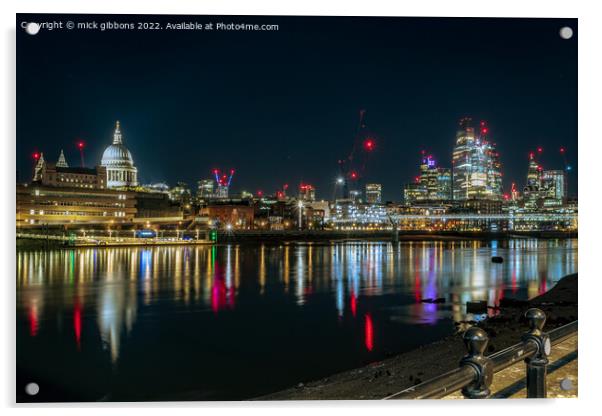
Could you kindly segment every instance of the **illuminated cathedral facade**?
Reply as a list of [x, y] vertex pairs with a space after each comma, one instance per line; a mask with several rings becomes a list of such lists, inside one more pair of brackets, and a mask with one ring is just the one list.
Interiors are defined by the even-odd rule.
[[101, 165], [106, 168], [107, 176], [107, 188], [134, 187], [138, 186], [137, 171], [131, 153], [124, 144], [120, 128], [120, 124], [117, 120], [114, 132], [112, 144], [106, 148], [102, 156]]

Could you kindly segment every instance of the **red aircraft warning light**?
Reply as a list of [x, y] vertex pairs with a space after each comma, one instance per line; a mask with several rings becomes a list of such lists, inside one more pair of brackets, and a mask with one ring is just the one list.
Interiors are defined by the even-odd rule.
[[369, 152], [373, 151], [375, 148], [375, 140], [371, 138], [367, 138], [364, 142], [364, 149]]
[[538, 153], [542, 153], [543, 152], [543, 148], [542, 147], [538, 147], [537, 150]]
[[40, 159], [40, 153], [38, 152], [34, 152], [32, 155], [33, 159], [37, 161], [38, 160]]
[[84, 154], [85, 142], [82, 140], [78, 140], [76, 144], [77, 148], [78, 148], [80, 153], [80, 157], [81, 167], [84, 167], [85, 165], [84, 158]]

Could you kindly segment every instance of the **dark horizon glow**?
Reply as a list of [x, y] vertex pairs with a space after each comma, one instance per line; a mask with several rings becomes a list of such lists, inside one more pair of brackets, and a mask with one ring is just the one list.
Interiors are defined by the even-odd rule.
[[86, 164], [99, 163], [104, 148], [110, 144], [115, 121], [120, 119], [125, 144], [132, 152], [141, 183], [184, 181], [194, 190], [198, 179], [212, 178], [214, 168], [236, 169], [231, 189], [274, 194], [286, 183], [292, 184], [289, 193], [295, 193], [300, 183], [312, 183], [319, 199], [331, 199], [339, 172], [338, 162], [351, 152], [361, 110], [366, 110], [365, 122], [373, 134], [362, 146], [371, 154], [356, 184], [382, 183], [384, 200], [401, 201], [403, 186], [418, 174], [422, 150], [433, 156], [441, 167], [450, 167], [458, 119], [471, 115], [475, 129], [483, 119], [491, 141], [497, 144], [502, 164], [504, 193], [509, 192], [513, 182], [521, 191], [526, 179], [530, 151], [546, 169], [570, 168], [568, 194], [577, 196], [577, 35], [567, 41], [558, 36], [560, 27], [569, 26], [577, 33], [577, 19], [527, 19], [187, 16], [71, 15], [17, 15], [17, 22], [54, 20], [131, 22], [229, 21], [280, 25], [278, 32], [176, 31], [42, 31], [35, 37], [17, 30], [17, 168], [19, 181], [30, 180], [34, 154], [44, 153], [45, 160], [55, 163], [62, 148], [70, 166], [80, 165], [79, 141], [85, 143]]

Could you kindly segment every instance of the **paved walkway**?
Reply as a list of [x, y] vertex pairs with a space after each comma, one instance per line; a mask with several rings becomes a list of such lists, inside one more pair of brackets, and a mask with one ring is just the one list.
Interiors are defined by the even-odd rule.
[[[577, 351], [578, 337], [576, 335], [553, 347], [549, 360], [547, 383], [548, 398], [576, 398], [578, 390], [578, 366]], [[526, 374], [525, 364], [521, 362], [496, 374], [491, 388], [492, 392], [492, 398], [526, 398], [525, 378]], [[463, 399], [462, 393], [458, 392], [447, 396], [444, 399]]]

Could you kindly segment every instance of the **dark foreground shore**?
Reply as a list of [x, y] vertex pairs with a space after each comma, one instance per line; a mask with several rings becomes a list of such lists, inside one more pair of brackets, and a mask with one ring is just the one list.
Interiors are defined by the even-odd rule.
[[[344, 372], [319, 380], [308, 382], [301, 382], [292, 388], [257, 398], [254, 400], [327, 400], [380, 399], [457, 367], [460, 359], [466, 352], [459, 333], [436, 342], [386, 360], [374, 363], [364, 367]], [[544, 329], [548, 331], [577, 319], [577, 299], [578, 277], [576, 273], [563, 278], [548, 292], [529, 301], [502, 300], [498, 315], [476, 324], [486, 330], [490, 338], [487, 355], [517, 343], [528, 327], [523, 313], [530, 307], [538, 307], [546, 313], [547, 319]], [[458, 328], [468, 324], [461, 323]]]

